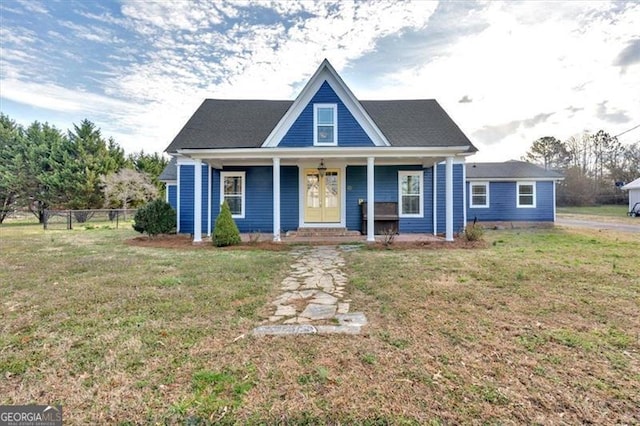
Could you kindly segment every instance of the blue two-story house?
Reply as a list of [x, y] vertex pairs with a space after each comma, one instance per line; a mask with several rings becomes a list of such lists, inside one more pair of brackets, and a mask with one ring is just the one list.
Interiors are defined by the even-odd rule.
[[[175, 162], [175, 176], [166, 176], [168, 201], [175, 203], [178, 217], [178, 232], [192, 234], [194, 242], [201, 241], [203, 234], [210, 234], [222, 202], [226, 200], [241, 232], [272, 232], [274, 241], [279, 241], [283, 232], [305, 228], [327, 228], [361, 230], [363, 209], [368, 217], [374, 217], [376, 202], [397, 203], [399, 233], [443, 233], [449, 242], [466, 223], [465, 159], [477, 149], [435, 100], [399, 100], [359, 101], [329, 63], [325, 59], [294, 101], [206, 99], [166, 149]], [[374, 221], [368, 220], [364, 231], [367, 241], [374, 241]]]

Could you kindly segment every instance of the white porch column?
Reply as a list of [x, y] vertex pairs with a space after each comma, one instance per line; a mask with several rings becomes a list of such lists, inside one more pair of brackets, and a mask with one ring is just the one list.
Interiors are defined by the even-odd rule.
[[438, 223], [437, 214], [438, 207], [437, 206], [437, 171], [438, 163], [436, 162], [433, 166], [433, 235], [436, 236], [437, 234]]
[[368, 157], [367, 160], [367, 242], [375, 242], [374, 223], [374, 209], [375, 205], [374, 192], [374, 157]]
[[280, 191], [280, 158], [273, 158], [273, 242], [280, 242], [281, 240], [280, 234], [281, 232]]
[[196, 158], [194, 166], [194, 217], [193, 238], [193, 242], [196, 243], [202, 242], [202, 226], [201, 222], [202, 208], [202, 160]]
[[446, 193], [446, 236], [445, 234], [446, 241], [453, 241], [453, 157], [450, 156], [446, 158], [446, 170], [445, 177], [446, 183], [445, 187]]

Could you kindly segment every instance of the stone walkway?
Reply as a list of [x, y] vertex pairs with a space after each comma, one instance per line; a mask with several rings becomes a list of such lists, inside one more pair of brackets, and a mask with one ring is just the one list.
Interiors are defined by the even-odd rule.
[[280, 287], [283, 292], [271, 303], [273, 312], [263, 324], [252, 331], [254, 335], [324, 334], [341, 333], [346, 334], [358, 334], [367, 321], [363, 313], [350, 313], [350, 301], [345, 293], [347, 278], [341, 270], [345, 263], [340, 250], [353, 250], [358, 248], [353, 246], [343, 246], [339, 249], [333, 246], [318, 246], [314, 247], [299, 247], [290, 251], [295, 260], [291, 266], [292, 272], [281, 283]]

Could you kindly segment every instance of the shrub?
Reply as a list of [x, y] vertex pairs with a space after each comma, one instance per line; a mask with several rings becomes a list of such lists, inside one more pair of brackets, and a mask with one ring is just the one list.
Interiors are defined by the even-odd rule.
[[467, 241], [481, 241], [484, 233], [484, 229], [481, 226], [474, 223], [475, 224], [469, 225], [464, 229], [464, 236]]
[[133, 227], [137, 232], [146, 233], [151, 237], [158, 235], [172, 232], [176, 226], [176, 213], [170, 205], [162, 200], [155, 200], [138, 209], [134, 217]]
[[228, 205], [226, 201], [224, 201], [221, 207], [220, 213], [216, 219], [213, 237], [212, 238], [213, 244], [220, 247], [239, 244], [241, 241], [240, 234], [236, 224], [233, 219]]

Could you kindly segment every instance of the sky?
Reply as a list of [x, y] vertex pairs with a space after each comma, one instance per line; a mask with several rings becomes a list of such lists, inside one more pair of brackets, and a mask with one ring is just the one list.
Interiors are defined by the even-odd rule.
[[522, 157], [535, 139], [549, 135], [564, 140], [572, 136], [603, 129], [626, 144], [640, 142], [640, 1], [497, 2], [287, 1], [142, 1], [0, 0], [0, 111], [25, 126], [36, 120], [50, 123], [65, 131], [86, 118], [97, 124], [105, 137], [111, 136], [127, 151], [162, 152], [205, 98], [266, 99], [294, 99], [325, 57], [359, 99], [436, 99], [480, 151], [470, 161], [503, 161]]

